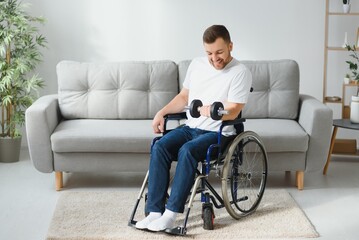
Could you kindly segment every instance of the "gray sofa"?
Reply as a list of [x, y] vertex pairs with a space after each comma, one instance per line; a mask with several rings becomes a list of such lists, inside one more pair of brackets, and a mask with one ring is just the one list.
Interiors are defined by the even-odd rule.
[[[57, 66], [58, 86], [58, 94], [40, 97], [26, 112], [26, 127], [30, 156], [35, 168], [44, 173], [55, 172], [57, 191], [63, 187], [63, 172], [108, 172], [113, 171], [132, 172], [147, 171], [151, 140], [156, 136], [152, 131], [151, 124], [153, 116], [180, 91], [190, 60], [177, 63], [170, 61], [105, 63], [82, 63], [62, 60]], [[252, 71], [254, 89], [243, 112], [246, 119], [245, 130], [252, 130], [262, 137], [267, 150], [269, 171], [296, 171], [298, 189], [304, 189], [304, 172], [321, 170], [325, 163], [329, 146], [332, 122], [332, 111], [313, 97], [299, 94], [299, 67], [294, 60], [277, 60], [275, 61], [246, 61], [242, 62]], [[172, 122], [173, 128], [180, 123]]]

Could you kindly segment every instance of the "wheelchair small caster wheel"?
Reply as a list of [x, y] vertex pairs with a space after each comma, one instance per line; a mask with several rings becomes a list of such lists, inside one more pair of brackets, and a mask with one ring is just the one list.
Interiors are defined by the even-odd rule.
[[214, 228], [214, 219], [215, 217], [213, 212], [213, 208], [212, 204], [204, 204], [202, 211], [203, 224], [203, 228], [206, 230], [213, 230]]

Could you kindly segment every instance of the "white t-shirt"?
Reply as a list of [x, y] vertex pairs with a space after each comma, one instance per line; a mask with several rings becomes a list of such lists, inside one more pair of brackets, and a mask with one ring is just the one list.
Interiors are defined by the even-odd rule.
[[[252, 76], [250, 71], [242, 64], [237, 60], [233, 58], [226, 66], [224, 69], [218, 70], [211, 65], [206, 57], [202, 57], [193, 59], [187, 71], [186, 77], [183, 84], [184, 88], [189, 89], [189, 96], [188, 103], [190, 104], [194, 99], [198, 99], [202, 101], [203, 105], [210, 105], [214, 102], [218, 101], [223, 103], [225, 107], [227, 102], [246, 104], [252, 83]], [[201, 116], [198, 118], [193, 118], [188, 111], [187, 114], [188, 120], [186, 121], [186, 125], [192, 128], [197, 128], [210, 131], [218, 131], [222, 121], [218, 121], [205, 117]], [[223, 135], [230, 135], [235, 133], [234, 127], [227, 127], [223, 129]]]

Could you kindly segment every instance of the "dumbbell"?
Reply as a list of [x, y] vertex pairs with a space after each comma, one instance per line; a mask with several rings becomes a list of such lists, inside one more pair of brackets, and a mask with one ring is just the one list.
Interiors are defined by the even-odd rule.
[[227, 115], [230, 113], [226, 110], [224, 110], [224, 105], [220, 102], [215, 102], [211, 105], [210, 114], [212, 119], [215, 120], [219, 120], [221, 119], [223, 115]]
[[[215, 120], [219, 120], [221, 119], [223, 115], [229, 114], [229, 112], [225, 110], [224, 109], [224, 105], [220, 102], [215, 102], [211, 105], [210, 114], [212, 119]], [[204, 106], [203, 105], [203, 104], [201, 101], [201, 100], [196, 99], [191, 102], [190, 106], [186, 106], [185, 109], [185, 110], [189, 110], [192, 117], [197, 118], [201, 117], [200, 116], [200, 107]]]
[[189, 110], [190, 114], [193, 118], [199, 118], [200, 116], [200, 107], [204, 106], [203, 105], [202, 101], [197, 99], [195, 99], [191, 102], [190, 106], [186, 106], [184, 109], [185, 110]]

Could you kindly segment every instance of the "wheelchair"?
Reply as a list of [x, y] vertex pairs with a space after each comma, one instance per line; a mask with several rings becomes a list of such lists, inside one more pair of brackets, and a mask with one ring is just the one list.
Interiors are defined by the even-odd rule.
[[[265, 148], [261, 139], [255, 132], [249, 131], [244, 131], [244, 125], [245, 119], [241, 118], [241, 113], [236, 120], [223, 121], [218, 132], [218, 142], [209, 146], [205, 160], [201, 161], [198, 167], [193, 187], [185, 211], [185, 217], [182, 225], [171, 229], [166, 229], [164, 232], [175, 235], [185, 235], [187, 232], [187, 222], [197, 192], [201, 194], [202, 210], [203, 228], [207, 230], [214, 230], [214, 207], [218, 209], [225, 207], [232, 218], [238, 220], [254, 212], [259, 205], [263, 196], [265, 190], [267, 178], [267, 156]], [[146, 175], [141, 188], [129, 221], [128, 225], [134, 227], [137, 221], [134, 220], [139, 204], [147, 185], [149, 171]], [[209, 175], [211, 170], [215, 171], [216, 175], [221, 181], [221, 196], [208, 181]], [[170, 131], [166, 129], [168, 121], [186, 119], [186, 113], [172, 114], [165, 116], [165, 125], [164, 134]], [[222, 129], [227, 126], [234, 126], [237, 134], [229, 137], [222, 136]], [[152, 140], [151, 149], [156, 142], [162, 137], [157, 137]], [[144, 198], [147, 200], [147, 193]]]

